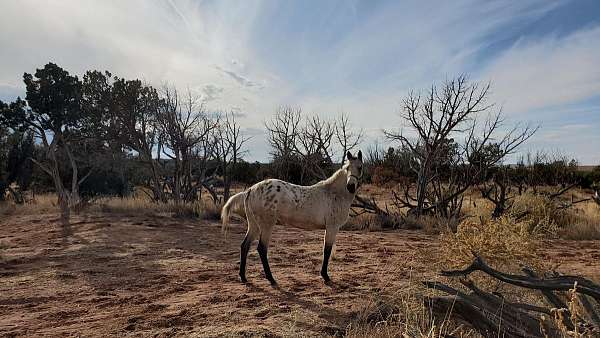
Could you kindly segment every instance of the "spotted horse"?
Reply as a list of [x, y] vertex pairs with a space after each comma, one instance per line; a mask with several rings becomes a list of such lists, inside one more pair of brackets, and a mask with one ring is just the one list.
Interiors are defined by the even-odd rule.
[[232, 196], [223, 207], [221, 214], [223, 230], [229, 225], [230, 212], [246, 218], [247, 224], [247, 233], [241, 245], [239, 274], [242, 282], [246, 283], [246, 265], [247, 257], [251, 244], [258, 239], [258, 251], [265, 275], [271, 284], [276, 284], [270, 269], [267, 255], [273, 229], [276, 224], [288, 227], [295, 227], [308, 230], [325, 229], [325, 233], [321, 276], [327, 284], [332, 283], [328, 274], [328, 263], [335, 240], [339, 228], [347, 222], [351, 205], [359, 187], [363, 170], [362, 152], [358, 151], [356, 158], [348, 151], [343, 166], [328, 178], [313, 185], [307, 186], [302, 186], [276, 179], [268, 179], [257, 183], [246, 190]]

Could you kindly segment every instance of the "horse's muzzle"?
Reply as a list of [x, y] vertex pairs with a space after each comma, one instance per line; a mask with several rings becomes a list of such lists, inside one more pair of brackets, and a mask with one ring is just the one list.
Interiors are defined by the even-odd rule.
[[354, 194], [356, 191], [356, 185], [353, 183], [349, 183], [351, 184], [347, 184], [347, 189], [350, 193]]

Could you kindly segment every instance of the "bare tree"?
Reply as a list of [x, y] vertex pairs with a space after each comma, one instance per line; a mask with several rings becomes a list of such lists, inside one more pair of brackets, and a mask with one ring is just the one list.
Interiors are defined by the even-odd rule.
[[210, 132], [217, 127], [217, 122], [211, 119], [206, 112], [202, 101], [188, 90], [182, 97], [176, 89], [165, 85], [162, 91], [162, 102], [159, 109], [158, 120], [161, 132], [161, 139], [163, 143], [159, 143], [159, 151], [173, 161], [174, 168], [171, 177], [167, 180], [173, 199], [176, 203], [193, 200], [196, 196], [196, 187], [193, 180], [192, 169], [193, 151], [195, 147], [208, 137]]
[[221, 117], [220, 122], [214, 133], [215, 156], [221, 167], [223, 178], [223, 184], [224, 188], [223, 197], [225, 201], [229, 198], [231, 185], [231, 176], [230, 169], [236, 166], [238, 162], [247, 151], [244, 148], [245, 143], [250, 139], [243, 135], [240, 124], [236, 120], [234, 112], [230, 112]]
[[356, 130], [351, 126], [348, 115], [346, 113], [342, 113], [338, 118], [335, 123], [335, 135], [339, 145], [342, 148], [340, 164], [344, 162], [345, 155], [347, 152], [352, 150], [360, 144], [364, 135], [364, 130], [362, 129]]
[[307, 178], [323, 179], [328, 176], [328, 170], [332, 163], [332, 142], [334, 134], [334, 125], [329, 121], [317, 116], [313, 116], [305, 119], [305, 123], [300, 130], [295, 147], [296, 152], [300, 158], [302, 166], [300, 183], [306, 183]]
[[270, 153], [273, 159], [277, 171], [282, 175], [281, 179], [289, 180], [289, 170], [295, 159], [295, 151], [300, 130], [301, 114], [301, 109], [288, 106], [280, 106], [271, 120], [264, 124], [268, 132], [268, 139], [271, 149]]
[[[363, 134], [362, 130], [355, 130], [350, 123], [348, 116], [344, 114], [335, 120], [324, 118], [317, 115], [303, 116], [300, 108], [280, 107], [270, 122], [265, 124], [269, 134], [269, 141], [276, 171], [280, 178], [302, 184], [307, 184], [327, 177], [335, 168], [333, 159], [342, 158], [346, 152], [353, 149], [359, 144]], [[292, 177], [292, 168], [296, 176]], [[344, 151], [338, 155], [336, 151]]]
[[[504, 127], [501, 111], [492, 112], [494, 105], [486, 102], [489, 92], [490, 84], [482, 86], [476, 83], [470, 83], [465, 75], [446, 82], [440, 87], [433, 86], [425, 95], [413, 92], [403, 101], [401, 116], [411, 130], [412, 135], [388, 130], [384, 132], [388, 139], [399, 142], [411, 152], [414, 158], [412, 170], [417, 174], [416, 198], [398, 198], [400, 205], [409, 207], [415, 215], [420, 215], [428, 211], [434, 211], [444, 216], [456, 216], [462, 205], [462, 195], [466, 189], [476, 183], [484, 169], [496, 164], [533, 135], [537, 128], [516, 126], [499, 136], [497, 135]], [[479, 123], [482, 115], [486, 117], [483, 124]]]
[[505, 211], [511, 208], [513, 203], [512, 201], [514, 197], [511, 195], [512, 183], [508, 172], [509, 168], [505, 167], [501, 167], [492, 175], [491, 180], [483, 180], [479, 187], [482, 197], [493, 203], [494, 209], [492, 212], [492, 218], [497, 218], [503, 215]]

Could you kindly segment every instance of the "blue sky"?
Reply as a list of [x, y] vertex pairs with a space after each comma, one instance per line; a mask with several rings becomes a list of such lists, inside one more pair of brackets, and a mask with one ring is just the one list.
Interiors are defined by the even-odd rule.
[[121, 76], [141, 78], [157, 86], [166, 81], [181, 87], [188, 87], [205, 97], [209, 108], [244, 112], [242, 122], [252, 136], [249, 159], [266, 160], [268, 151], [262, 126], [280, 104], [301, 106], [306, 113], [327, 116], [348, 112], [354, 125], [365, 128], [367, 136], [363, 148], [376, 141], [383, 143], [382, 128], [402, 128], [402, 122], [398, 117], [399, 102], [409, 90], [426, 88], [435, 82], [466, 72], [472, 80], [492, 82], [492, 100], [501, 106], [509, 121], [539, 124], [542, 128], [521, 151], [545, 149], [577, 158], [582, 164], [600, 164], [600, 1], [370, 1], [25, 1], [0, 2], [0, 99], [9, 100], [23, 93], [22, 75], [52, 60], [77, 75], [88, 69], [106, 69]]

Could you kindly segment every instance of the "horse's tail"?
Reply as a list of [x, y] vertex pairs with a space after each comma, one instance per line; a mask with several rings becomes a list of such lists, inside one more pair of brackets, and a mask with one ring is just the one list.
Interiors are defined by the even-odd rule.
[[246, 197], [248, 191], [244, 191], [234, 195], [229, 198], [223, 207], [221, 212], [222, 226], [222, 231], [226, 232], [229, 222], [230, 213], [232, 212], [241, 216], [245, 216], [245, 208], [244, 201]]

